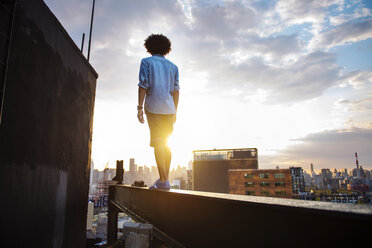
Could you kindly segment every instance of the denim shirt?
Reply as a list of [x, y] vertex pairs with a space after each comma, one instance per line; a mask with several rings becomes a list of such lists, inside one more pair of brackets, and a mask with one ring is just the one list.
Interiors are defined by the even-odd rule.
[[165, 58], [161, 55], [153, 55], [153, 56], [142, 59], [140, 67], [139, 78], [139, 82], [138, 86], [143, 88], [147, 90], [146, 94], [145, 103], [144, 107], [148, 112], [158, 114], [175, 114], [176, 112], [175, 106], [173, 100], [173, 92], [180, 90], [179, 83], [179, 78], [178, 67], [170, 61]]

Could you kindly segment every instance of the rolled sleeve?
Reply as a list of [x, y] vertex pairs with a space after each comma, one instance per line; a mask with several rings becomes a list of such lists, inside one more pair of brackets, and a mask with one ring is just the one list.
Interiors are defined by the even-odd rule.
[[179, 76], [178, 67], [176, 67], [175, 80], [174, 87], [174, 91], [178, 91], [180, 90], [179, 81]]
[[142, 59], [140, 67], [139, 77], [139, 81], [138, 86], [144, 88], [144, 89], [148, 89], [149, 87], [149, 74], [147, 62], [143, 59]]

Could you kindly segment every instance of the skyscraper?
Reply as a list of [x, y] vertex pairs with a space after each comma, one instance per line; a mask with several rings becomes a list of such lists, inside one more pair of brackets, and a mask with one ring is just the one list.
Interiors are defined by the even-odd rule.
[[132, 173], [132, 174], [137, 172], [137, 165], [135, 164], [135, 160], [134, 158], [130, 158], [130, 165], [129, 163], [130, 167], [129, 172]]
[[290, 167], [292, 184], [292, 192], [295, 194], [306, 191], [305, 190], [305, 183], [304, 178], [303, 171], [301, 167]]

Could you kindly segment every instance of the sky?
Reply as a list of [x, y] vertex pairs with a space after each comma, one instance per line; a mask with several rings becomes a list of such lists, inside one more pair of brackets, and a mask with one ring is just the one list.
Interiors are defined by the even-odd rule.
[[[153, 151], [149, 144], [149, 131], [146, 123], [141, 125], [136, 117], [139, 64], [142, 58], [150, 56], [142, 45], [149, 34], [158, 33], [166, 35], [172, 41], [172, 51], [166, 57], [178, 66], [180, 74], [180, 100], [174, 132], [170, 142], [173, 154], [172, 167], [187, 166], [192, 157], [192, 151], [200, 149], [249, 148], [254, 147], [258, 149], [259, 169], [298, 166], [308, 171], [312, 162], [316, 171], [322, 168], [355, 168], [354, 152], [358, 152], [359, 164], [367, 169], [372, 169], [372, 1], [325, 0], [231, 1], [190, 0], [96, 0], [90, 62], [98, 73], [93, 129], [92, 157], [95, 168], [102, 169], [108, 162], [110, 167], [115, 167], [115, 160], [124, 160], [125, 169], [129, 168], [129, 158], [134, 158], [139, 166], [155, 166]], [[83, 53], [87, 55], [88, 39], [92, 0], [44, 0], [80, 49], [83, 32], [86, 36]]]

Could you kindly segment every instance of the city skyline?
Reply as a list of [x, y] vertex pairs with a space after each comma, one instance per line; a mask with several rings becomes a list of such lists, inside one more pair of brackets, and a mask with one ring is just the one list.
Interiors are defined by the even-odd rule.
[[[94, 115], [92, 157], [97, 168], [103, 168], [107, 162], [113, 167], [117, 158], [127, 161], [133, 156], [141, 164], [154, 165], [153, 152], [149, 145], [149, 135], [145, 126], [139, 124], [136, 119], [138, 69], [141, 58], [149, 56], [141, 44], [150, 33], [163, 33], [171, 39], [173, 50], [168, 57], [180, 67], [180, 105], [171, 145], [173, 149], [173, 166], [188, 164], [193, 150], [206, 149], [254, 147], [258, 148], [259, 168], [269, 168], [294, 166], [309, 167], [312, 162], [317, 170], [324, 168], [355, 168], [354, 152], [358, 152], [360, 164], [366, 169], [372, 169], [372, 77], [372, 3], [368, 1], [348, 1], [338, 0], [316, 1], [192, 1], [188, 0], [168, 1], [109, 1], [96, 1], [91, 57], [90, 61], [99, 74]], [[82, 32], [89, 32], [91, 1], [68, 0], [64, 1], [44, 0], [80, 48]]]
[[[356, 171], [356, 165], [353, 167], [347, 167], [343, 168], [333, 167], [320, 167], [312, 170], [317, 174], [320, 174], [324, 169], [328, 169], [333, 173], [335, 169], [338, 172], [342, 172], [346, 169], [348, 174], [350, 175], [355, 168]], [[135, 168], [136, 168], [135, 172], [138, 172], [140, 166], [141, 168], [145, 170], [145, 168], [152, 170], [150, 171], [156, 170], [157, 172], [157, 168], [156, 164], [138, 164], [135, 162]], [[177, 164], [171, 167], [171, 171], [174, 171], [180, 169], [192, 170], [191, 166], [192, 160], [190, 160], [188, 164], [189, 165], [185, 165]], [[272, 167], [262, 168], [258, 168], [258, 170], [264, 170], [283, 169], [287, 169], [294, 166], [290, 165], [286, 166], [277, 166], [273, 165]], [[126, 164], [125, 160], [123, 160], [124, 168], [124, 172], [128, 173], [129, 171], [130, 173], [130, 160], [134, 159], [134, 162], [136, 158], [129, 158], [127, 162]], [[303, 169], [305, 173], [311, 174], [311, 163], [310, 165], [298, 166]], [[372, 173], [372, 169], [366, 168], [362, 165], [359, 164], [360, 168], [364, 170], [370, 170]], [[99, 171], [103, 171], [104, 168], [94, 167], [94, 169]], [[108, 166], [108, 169], [114, 170], [116, 166]]]

